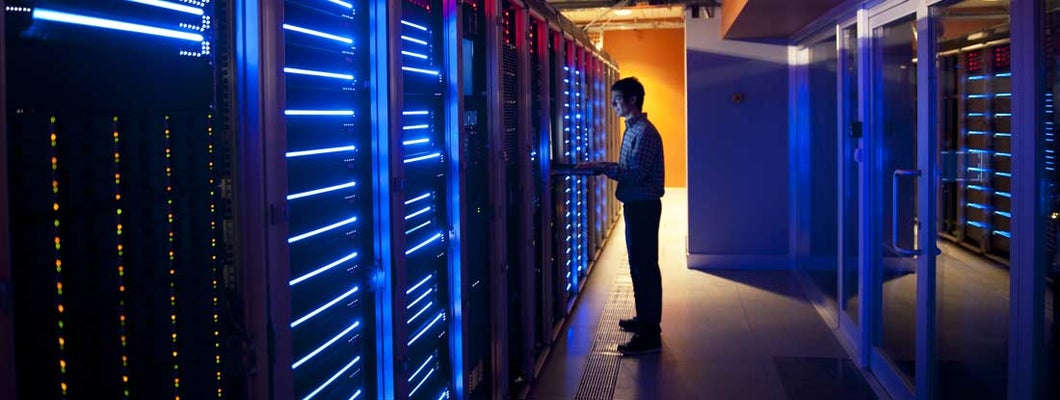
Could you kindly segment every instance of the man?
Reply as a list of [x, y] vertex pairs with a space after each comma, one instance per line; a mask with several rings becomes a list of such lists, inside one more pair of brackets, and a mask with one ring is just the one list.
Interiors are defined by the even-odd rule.
[[645, 93], [643, 86], [634, 76], [616, 81], [611, 87], [612, 95], [611, 105], [618, 116], [626, 119], [626, 126], [618, 163], [608, 162], [579, 163], [578, 168], [589, 168], [602, 173], [617, 182], [616, 196], [623, 204], [627, 249], [636, 307], [636, 317], [619, 321], [620, 329], [636, 333], [629, 342], [618, 346], [618, 351], [627, 355], [634, 355], [661, 351], [660, 327], [662, 304], [661, 272], [658, 262], [658, 235], [661, 212], [661, 198], [664, 192], [664, 160], [661, 136], [642, 110]]

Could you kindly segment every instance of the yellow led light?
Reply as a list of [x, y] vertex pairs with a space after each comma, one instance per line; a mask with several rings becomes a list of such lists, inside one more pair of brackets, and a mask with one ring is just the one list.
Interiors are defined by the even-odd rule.
[[[172, 352], [173, 357], [177, 357], [177, 352], [175, 351]], [[175, 368], [173, 369], [177, 369], [176, 366], [174, 366]]]
[[123, 382], [127, 383], [128, 381], [128, 376], [123, 375], [122, 378]]
[[121, 200], [121, 194], [115, 194], [115, 200]]
[[53, 211], [58, 211], [59, 209], [59, 204], [57, 203], [53, 203]]
[[64, 306], [61, 304], [59, 304], [58, 307], [58, 311], [59, 313], [63, 313], [64, 311]]

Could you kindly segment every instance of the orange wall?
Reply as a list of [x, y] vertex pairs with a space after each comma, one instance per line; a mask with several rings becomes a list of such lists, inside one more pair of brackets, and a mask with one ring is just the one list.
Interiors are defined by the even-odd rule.
[[660, 132], [663, 141], [666, 173], [665, 183], [667, 187], [686, 187], [686, 102], [684, 29], [650, 29], [646, 30], [622, 30], [604, 31], [604, 50], [617, 62], [622, 77], [635, 76], [645, 87], [644, 111], [649, 114], [649, 118]]

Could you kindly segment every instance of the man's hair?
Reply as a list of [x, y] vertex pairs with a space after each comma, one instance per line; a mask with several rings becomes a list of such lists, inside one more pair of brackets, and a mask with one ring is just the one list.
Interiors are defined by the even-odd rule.
[[643, 109], [643, 106], [645, 91], [643, 86], [636, 77], [628, 77], [616, 81], [611, 87], [611, 91], [620, 91], [625, 99], [631, 97], [636, 97], [636, 101], [634, 105], [639, 109]]

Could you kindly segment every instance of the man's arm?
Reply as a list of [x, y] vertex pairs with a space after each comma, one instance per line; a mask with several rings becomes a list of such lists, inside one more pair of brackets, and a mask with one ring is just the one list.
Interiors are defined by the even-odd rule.
[[610, 178], [620, 182], [642, 182], [649, 179], [649, 172], [648, 167], [655, 164], [662, 152], [662, 148], [661, 137], [653, 126], [649, 125], [633, 145], [632, 153], [629, 164], [624, 168], [619, 163], [610, 163], [603, 169], [603, 173]]

